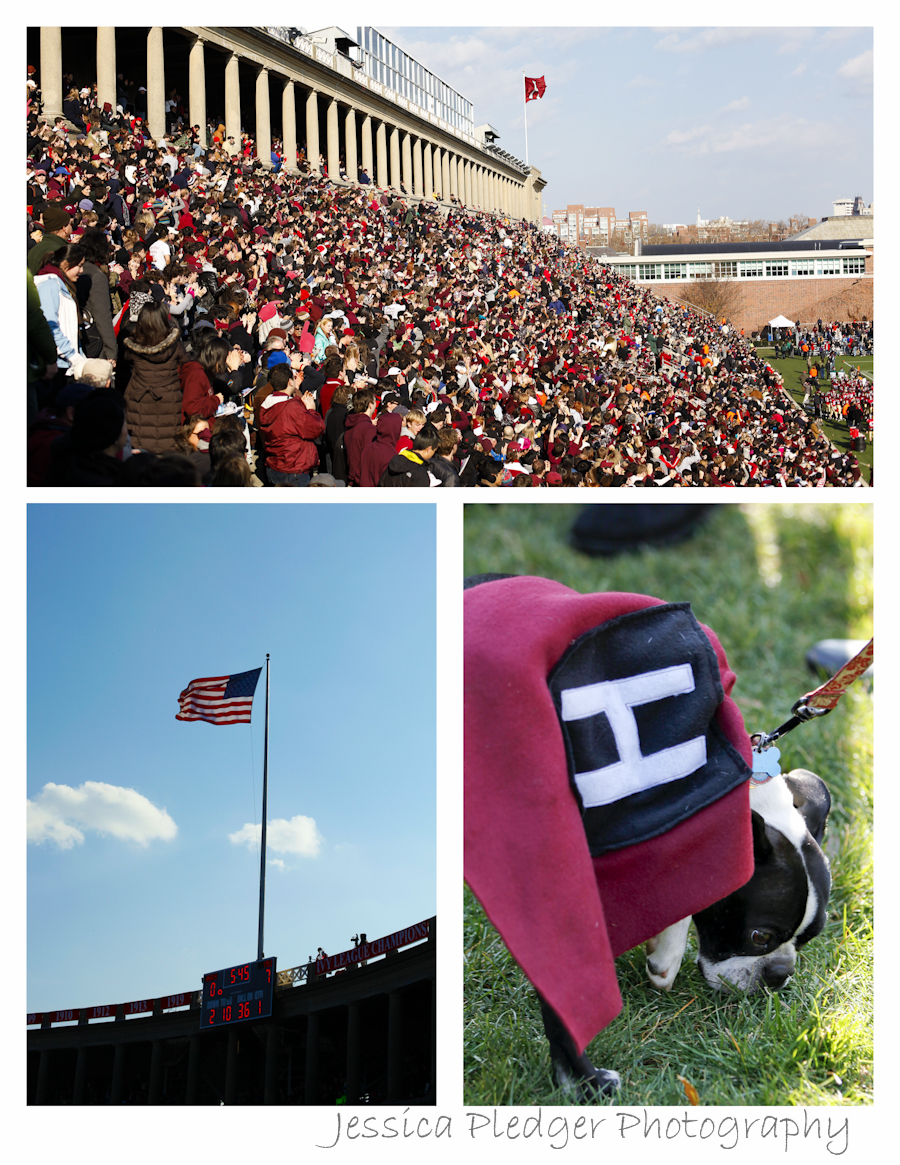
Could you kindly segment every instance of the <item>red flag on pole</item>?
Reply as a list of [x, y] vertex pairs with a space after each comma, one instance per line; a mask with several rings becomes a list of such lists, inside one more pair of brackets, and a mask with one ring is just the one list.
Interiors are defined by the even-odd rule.
[[525, 77], [525, 101], [542, 98], [546, 89], [546, 84], [544, 77], [535, 78]]

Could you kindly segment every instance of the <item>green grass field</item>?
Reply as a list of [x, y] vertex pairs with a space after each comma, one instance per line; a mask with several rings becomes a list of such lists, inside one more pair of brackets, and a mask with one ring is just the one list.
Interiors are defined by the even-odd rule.
[[[804, 395], [803, 380], [807, 373], [806, 360], [802, 357], [793, 357], [783, 360], [773, 359], [773, 349], [759, 348], [758, 352], [771, 362], [772, 366], [784, 377], [785, 387], [796, 402], [802, 405]], [[827, 437], [840, 449], [845, 452], [851, 452], [849, 431], [846, 423], [834, 424], [824, 419], [822, 423]], [[839, 372], [843, 367], [848, 370], [860, 368], [872, 376], [874, 367], [874, 357], [852, 357], [842, 356], [836, 358], [836, 367]], [[862, 466], [873, 467], [873, 442], [869, 442], [865, 451], [852, 453]], [[825, 381], [826, 386], [830, 383]]]
[[[866, 1105], [872, 1103], [872, 700], [869, 690], [857, 683], [832, 714], [797, 729], [781, 741], [782, 768], [809, 767], [829, 784], [834, 802], [825, 841], [835, 880], [825, 932], [800, 951], [797, 976], [780, 992], [713, 994], [693, 962], [694, 936], [671, 994], [655, 990], [645, 977], [643, 949], [632, 950], [616, 962], [625, 1009], [587, 1049], [593, 1063], [620, 1071], [623, 1087], [610, 1102], [618, 1106], [687, 1104], [682, 1077], [696, 1088], [701, 1105]], [[804, 652], [820, 638], [869, 638], [872, 633], [872, 513], [870, 505], [719, 504], [692, 540], [678, 547], [604, 559], [587, 558], [568, 547], [568, 531], [580, 507], [563, 505], [467, 505], [465, 509], [465, 573], [490, 571], [551, 576], [579, 591], [621, 590], [647, 593], [669, 601], [689, 600], [697, 617], [717, 631], [738, 679], [734, 695], [750, 731], [770, 730], [787, 718], [794, 700], [817, 684], [805, 667]], [[471, 1105], [572, 1103], [555, 1086], [535, 995], [468, 889], [465, 893], [465, 994], [464, 1101]]]

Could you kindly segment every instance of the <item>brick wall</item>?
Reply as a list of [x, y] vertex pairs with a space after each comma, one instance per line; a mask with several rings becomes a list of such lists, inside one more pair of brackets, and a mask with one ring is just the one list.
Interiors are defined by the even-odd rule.
[[[862, 318], [873, 319], [873, 278], [867, 275], [858, 276], [793, 279], [748, 279], [739, 281], [742, 294], [741, 307], [728, 313], [732, 324], [748, 334], [759, 329], [764, 323], [780, 314], [796, 322], [809, 323], [819, 319], [843, 322]], [[640, 285], [649, 287], [657, 295], [680, 300], [686, 286], [684, 282], [656, 282]]]

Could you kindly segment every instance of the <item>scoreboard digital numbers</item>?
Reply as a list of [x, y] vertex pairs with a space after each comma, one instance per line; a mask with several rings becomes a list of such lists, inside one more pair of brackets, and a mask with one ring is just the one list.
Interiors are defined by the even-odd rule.
[[217, 1028], [242, 1021], [271, 1017], [276, 976], [276, 959], [272, 957], [223, 969], [203, 976], [201, 1027], [205, 1029]]

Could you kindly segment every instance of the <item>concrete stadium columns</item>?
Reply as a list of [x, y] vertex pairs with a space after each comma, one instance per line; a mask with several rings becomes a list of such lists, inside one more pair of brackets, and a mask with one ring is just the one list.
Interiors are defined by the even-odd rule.
[[424, 145], [423, 154], [424, 186], [424, 196], [426, 199], [432, 197], [434, 191], [433, 178], [432, 147], [430, 142], [426, 141]]
[[336, 99], [330, 98], [326, 113], [327, 141], [327, 149], [326, 158], [328, 175], [332, 182], [340, 183], [340, 169], [339, 165], [340, 157], [338, 106]]
[[278, 1061], [278, 1050], [281, 1037], [281, 1032], [279, 1028], [273, 1025], [268, 1028], [266, 1035], [266, 1046], [264, 1088], [264, 1104], [269, 1105], [278, 1104], [278, 1077], [277, 1073]]
[[400, 141], [399, 130], [397, 126], [392, 126], [390, 134], [390, 184], [399, 192], [401, 185], [400, 152]]
[[386, 129], [386, 124], [382, 121], [378, 123], [376, 134], [377, 176], [377, 185], [382, 188], [387, 188], [389, 184], [387, 158]]
[[402, 1096], [402, 997], [400, 992], [396, 990], [388, 993], [387, 1074], [387, 1103], [398, 1103]]
[[319, 155], [320, 157], [319, 138], [318, 95], [314, 89], [310, 89], [306, 103], [306, 149], [308, 166], [310, 171], [316, 173], [320, 173]]
[[305, 1069], [305, 1104], [310, 1105], [318, 1103], [318, 1077], [319, 1062], [318, 1049], [319, 1027], [319, 1012], [311, 1012], [307, 1018]]
[[346, 112], [344, 125], [345, 133], [345, 164], [348, 182], [355, 184], [358, 183], [359, 168], [357, 146], [356, 110], [351, 106]]
[[471, 164], [469, 160], [464, 160], [463, 165], [463, 190], [462, 201], [468, 206], [472, 206], [472, 185]]
[[233, 136], [235, 144], [239, 145], [241, 136], [240, 88], [239, 77], [239, 56], [235, 53], [231, 53], [226, 62], [225, 69], [225, 133], [226, 139]]
[[372, 120], [370, 115], [367, 114], [364, 118], [362, 125], [361, 141], [362, 149], [362, 168], [366, 173], [371, 181], [375, 182], [375, 173], [373, 165]]
[[43, 116], [52, 125], [53, 119], [63, 113], [61, 27], [47, 27], [40, 28], [40, 80], [43, 102]]
[[151, 1049], [151, 1058], [148, 1097], [147, 1104], [152, 1105], [158, 1105], [162, 1103], [163, 1065], [165, 1046], [165, 1041], [161, 1039], [152, 1040]]
[[116, 90], [116, 46], [115, 27], [98, 26], [96, 32], [97, 98], [100, 109], [108, 102], [114, 111], [117, 103]]
[[124, 1079], [127, 1045], [123, 1043], [117, 1043], [115, 1047], [111, 1087], [110, 1088], [110, 1104], [117, 1105], [122, 1103], [124, 1091]]
[[87, 1055], [88, 1051], [87, 1047], [83, 1046], [77, 1049], [72, 1103], [75, 1105], [80, 1105], [84, 1103], [87, 1068]]
[[347, 1014], [346, 1061], [346, 1099], [348, 1104], [356, 1104], [359, 1100], [361, 1073], [361, 1011], [359, 1002], [353, 1002], [348, 1005]]
[[224, 1101], [226, 1106], [231, 1106], [236, 1103], [238, 1095], [238, 1047], [239, 1033], [235, 1027], [231, 1027], [228, 1032], [225, 1078]]
[[407, 194], [413, 193], [413, 179], [410, 134], [404, 130], [401, 140], [401, 150], [402, 172], [403, 183]]
[[197, 1105], [199, 1096], [200, 1062], [201, 1049], [200, 1045], [201, 1035], [191, 1035], [189, 1043], [189, 1054], [187, 1071], [186, 1100], [187, 1105]]
[[191, 124], [199, 126], [199, 141], [202, 146], [207, 146], [206, 82], [205, 65], [205, 41], [198, 36], [191, 44], [189, 59], [189, 116]]
[[422, 197], [423, 193], [423, 171], [422, 142], [421, 138], [416, 138], [413, 148], [413, 191], [416, 196]]
[[255, 98], [256, 130], [256, 156], [264, 167], [270, 169], [272, 165], [271, 158], [272, 147], [270, 102], [269, 89], [269, 70], [264, 66], [259, 69], [256, 77]]
[[450, 156], [449, 151], [443, 149], [441, 160], [441, 169], [442, 181], [441, 192], [444, 201], [449, 201], [450, 195]]
[[450, 160], [450, 194], [455, 197], [459, 198], [459, 174], [458, 167], [459, 159], [457, 155], [453, 154]]
[[297, 173], [297, 144], [295, 86], [293, 81], [286, 79], [282, 91], [282, 144], [285, 170], [292, 173]]
[[152, 138], [158, 142], [166, 133], [165, 109], [165, 70], [162, 26], [150, 27], [147, 38], [147, 124]]

